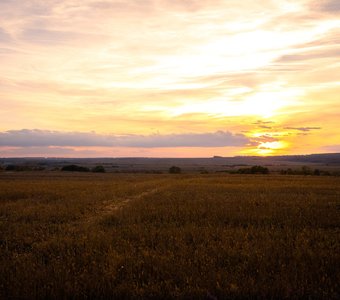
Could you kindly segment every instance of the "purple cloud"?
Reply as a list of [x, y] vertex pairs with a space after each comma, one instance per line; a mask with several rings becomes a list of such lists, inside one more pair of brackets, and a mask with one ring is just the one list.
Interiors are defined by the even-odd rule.
[[65, 147], [134, 147], [149, 148], [186, 147], [213, 147], [244, 146], [250, 143], [250, 140], [242, 134], [236, 134], [226, 131], [219, 131], [212, 133], [195, 133], [173, 134], [167, 134], [163, 135], [159, 134], [147, 135], [105, 135], [92, 132], [64, 132], [33, 129], [35, 130], [22, 129], [24, 130], [12, 130], [4, 132], [0, 132], [0, 146], [15, 147], [44, 147], [48, 146]]
[[323, 12], [332, 13], [339, 13], [340, 11], [340, 4], [339, 0], [318, 0], [312, 3], [312, 9]]

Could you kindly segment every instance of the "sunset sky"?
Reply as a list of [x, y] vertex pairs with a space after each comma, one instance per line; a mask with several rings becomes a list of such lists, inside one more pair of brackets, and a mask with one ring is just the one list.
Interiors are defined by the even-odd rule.
[[212, 156], [300, 154], [340, 152], [340, 0], [334, 0], [146, 0], [0, 0], [0, 157], [45, 156], [76, 157], [108, 157], [131, 156], [174, 157], [208, 157]]

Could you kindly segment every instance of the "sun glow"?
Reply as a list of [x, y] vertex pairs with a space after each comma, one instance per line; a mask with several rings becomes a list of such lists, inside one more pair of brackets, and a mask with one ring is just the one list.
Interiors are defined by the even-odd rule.
[[285, 149], [289, 146], [287, 142], [283, 141], [275, 141], [271, 142], [264, 142], [260, 143], [254, 151], [256, 154], [265, 156], [267, 155], [271, 155], [280, 153], [283, 149]]
[[[275, 84], [268, 86], [261, 87], [258, 91], [239, 89], [233, 89], [224, 92], [224, 96], [200, 102], [196, 101], [191, 102], [187, 101], [182, 105], [166, 109], [171, 116], [180, 116], [180, 115], [196, 113], [221, 116], [257, 116], [267, 118], [275, 116], [277, 112], [286, 107], [295, 104], [298, 98], [302, 95], [302, 91], [295, 89], [284, 89], [284, 87], [277, 88]], [[165, 110], [160, 107], [154, 109], [157, 110]]]

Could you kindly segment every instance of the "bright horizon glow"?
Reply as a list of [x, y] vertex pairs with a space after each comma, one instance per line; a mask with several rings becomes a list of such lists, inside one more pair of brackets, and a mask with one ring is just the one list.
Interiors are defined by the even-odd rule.
[[340, 4], [338, 0], [300, 0], [228, 1], [181, 1], [159, 0], [152, 1], [80, 0], [31, 0], [24, 4], [21, 0], [0, 1], [0, 59], [2, 71], [0, 75], [0, 157], [31, 156], [92, 157], [144, 156], [163, 157], [188, 157], [248, 155], [301, 154], [340, 152], [340, 62]]

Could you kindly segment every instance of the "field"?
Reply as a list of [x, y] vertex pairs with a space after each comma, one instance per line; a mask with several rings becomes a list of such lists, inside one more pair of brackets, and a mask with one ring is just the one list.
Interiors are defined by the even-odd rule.
[[67, 298], [82, 299], [86, 298], [165, 299], [264, 299], [339, 299], [340, 225], [340, 177], [259, 175], [197, 174], [91, 174], [51, 172], [1, 172], [0, 180], [0, 298], [40, 298], [56, 299]]

